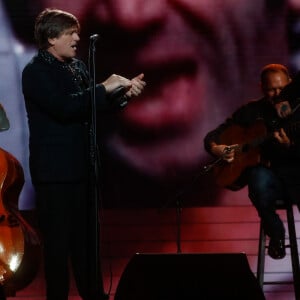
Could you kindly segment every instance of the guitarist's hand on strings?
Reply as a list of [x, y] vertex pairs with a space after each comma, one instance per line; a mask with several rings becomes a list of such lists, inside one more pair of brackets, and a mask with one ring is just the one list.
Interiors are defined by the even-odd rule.
[[237, 144], [233, 145], [224, 145], [222, 144], [218, 145], [214, 143], [213, 143], [211, 147], [211, 152], [215, 155], [219, 157], [222, 157], [222, 159], [230, 163], [234, 160], [235, 153], [235, 149], [236, 149], [238, 145]]
[[278, 129], [280, 130], [274, 132], [274, 136], [277, 141], [281, 144], [287, 146], [287, 147], [290, 146], [291, 142], [291, 141], [287, 135], [286, 134], [283, 128]]

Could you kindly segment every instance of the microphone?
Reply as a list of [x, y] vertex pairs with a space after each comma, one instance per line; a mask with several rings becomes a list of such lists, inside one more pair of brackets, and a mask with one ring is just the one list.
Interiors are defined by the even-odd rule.
[[99, 39], [99, 35], [98, 34], [94, 34], [90, 36], [90, 40], [94, 42], [95, 42]]

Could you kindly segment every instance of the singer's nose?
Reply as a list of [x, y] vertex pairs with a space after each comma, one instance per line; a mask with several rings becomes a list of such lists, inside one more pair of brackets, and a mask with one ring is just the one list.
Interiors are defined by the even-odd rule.
[[75, 41], [79, 41], [80, 39], [80, 37], [78, 32], [74, 32], [72, 36]]
[[[105, 8], [101, 5], [99, 5], [99, 16], [105, 16], [109, 18], [104, 21], [107, 21], [116, 24], [123, 28], [127, 28], [129, 30], [138, 30], [161, 21], [164, 18], [167, 11], [167, 0], [153, 0], [149, 1], [141, 0], [131, 0], [127, 1], [121, 0], [112, 0], [108, 2]], [[105, 12], [102, 10], [104, 9], [108, 10]]]

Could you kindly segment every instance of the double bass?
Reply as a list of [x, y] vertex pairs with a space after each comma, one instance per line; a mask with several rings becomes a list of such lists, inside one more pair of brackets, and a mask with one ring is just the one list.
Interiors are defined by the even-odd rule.
[[20, 290], [27, 286], [34, 278], [39, 268], [39, 264], [41, 256], [40, 251], [40, 245], [38, 235], [32, 226], [27, 222], [18, 209], [18, 198], [24, 183], [24, 175], [22, 167], [16, 158], [4, 149], [0, 148], [0, 284], [5, 295], [3, 299], [7, 296], [15, 296], [16, 291]]

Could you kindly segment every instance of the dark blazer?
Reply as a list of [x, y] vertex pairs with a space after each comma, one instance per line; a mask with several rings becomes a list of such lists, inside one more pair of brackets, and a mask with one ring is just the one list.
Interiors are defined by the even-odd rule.
[[[22, 75], [22, 84], [28, 119], [30, 135], [29, 145], [30, 151], [30, 170], [33, 183], [66, 182], [74, 182], [82, 180], [87, 176], [88, 168], [89, 154], [88, 150], [90, 109], [90, 91], [88, 87], [89, 79], [85, 65], [81, 61], [74, 59], [67, 63], [62, 63], [57, 60], [46, 51], [40, 51], [27, 65], [24, 69]], [[96, 102], [97, 110], [104, 110], [109, 109], [114, 105], [108, 101], [104, 85], [96, 85]]]

